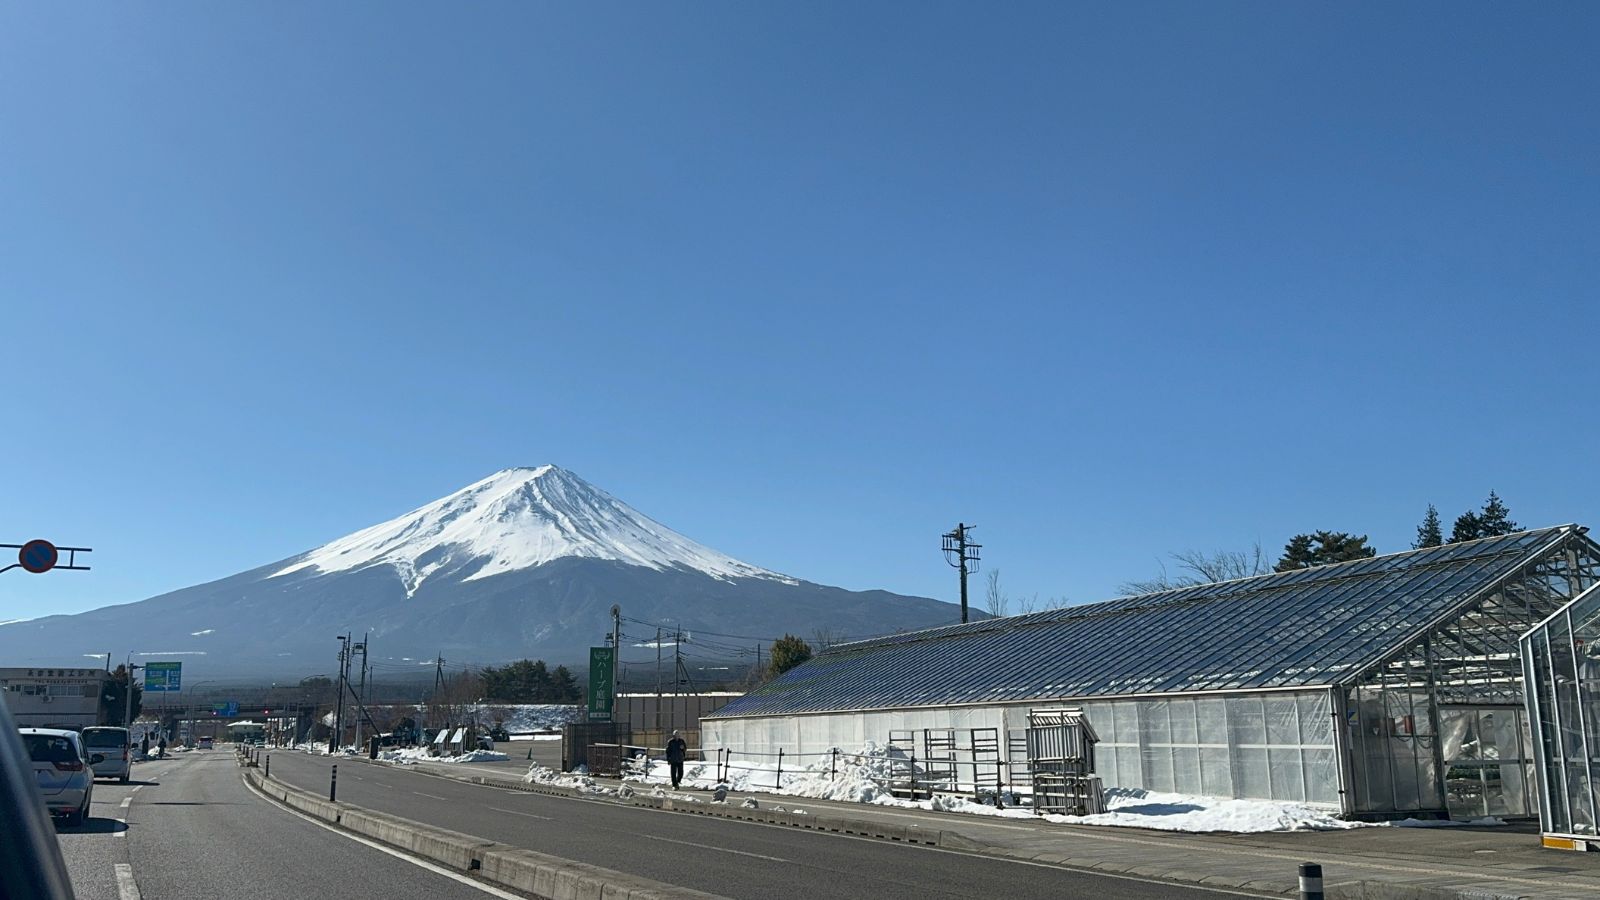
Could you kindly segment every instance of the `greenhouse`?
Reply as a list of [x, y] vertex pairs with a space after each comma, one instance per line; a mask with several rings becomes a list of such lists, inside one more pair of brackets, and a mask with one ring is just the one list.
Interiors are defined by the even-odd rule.
[[1094, 768], [1105, 785], [1209, 796], [1301, 801], [1363, 818], [1531, 816], [1538, 812], [1532, 745], [1525, 712], [1519, 638], [1597, 582], [1600, 550], [1582, 527], [1568, 525], [1336, 564], [838, 645], [701, 720], [705, 751], [764, 756], [782, 751], [795, 764], [815, 754], [922, 736], [916, 751], [973, 765], [979, 751], [995, 751], [1014, 768], [1027, 765], [1017, 754], [1030, 709], [1073, 706], [1084, 711], [1099, 739]]
[[1595, 770], [1600, 764], [1600, 640], [1600, 588], [1591, 588], [1526, 634], [1522, 641], [1522, 659], [1529, 687], [1527, 706], [1536, 728], [1541, 827], [1546, 845], [1566, 849], [1600, 849], [1600, 783], [1595, 782]]

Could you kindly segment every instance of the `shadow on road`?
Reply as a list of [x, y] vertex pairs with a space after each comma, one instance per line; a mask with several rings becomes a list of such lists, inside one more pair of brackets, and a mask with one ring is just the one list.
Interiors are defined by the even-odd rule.
[[115, 819], [99, 817], [90, 817], [82, 826], [70, 827], [59, 820], [56, 823], [57, 832], [65, 834], [105, 834], [123, 832], [128, 829], [128, 824]]

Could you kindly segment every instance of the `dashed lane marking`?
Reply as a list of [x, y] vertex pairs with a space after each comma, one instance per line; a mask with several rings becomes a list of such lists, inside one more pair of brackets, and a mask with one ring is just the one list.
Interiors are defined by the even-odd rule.
[[114, 868], [120, 900], [142, 900], [141, 894], [134, 878], [130, 864], [122, 863], [116, 863]]
[[413, 794], [426, 797], [437, 800], [449, 802], [449, 798], [444, 797], [423, 792], [412, 791]]
[[693, 847], [783, 863], [792, 863], [792, 860], [744, 851], [687, 841], [679, 840], [646, 834], [641, 834], [637, 836], [651, 840]]
[[123, 798], [118, 807], [125, 809], [129, 807], [131, 803], [132, 796]]
[[525, 812], [494, 807], [487, 807], [493, 810], [516, 815], [537, 819], [548, 821], [554, 821], [553, 817], [543, 816]]

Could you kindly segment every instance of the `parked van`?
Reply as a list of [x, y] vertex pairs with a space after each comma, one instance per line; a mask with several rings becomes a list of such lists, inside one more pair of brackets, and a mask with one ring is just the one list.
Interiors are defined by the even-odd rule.
[[131, 733], [126, 727], [86, 727], [82, 733], [82, 739], [87, 753], [103, 755], [103, 760], [92, 764], [93, 776], [101, 778], [117, 778], [125, 784], [129, 781], [131, 774], [132, 748]]

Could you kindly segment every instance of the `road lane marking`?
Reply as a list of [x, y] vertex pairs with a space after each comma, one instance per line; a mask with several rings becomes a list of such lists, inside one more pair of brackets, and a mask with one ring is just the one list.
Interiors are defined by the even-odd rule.
[[366, 846], [471, 887], [502, 900], [526, 900], [520, 895], [511, 893], [475, 880], [461, 874], [412, 856], [379, 843], [332, 826], [306, 814], [280, 805], [263, 794], [247, 781], [243, 781], [245, 787], [253, 794], [270, 805], [288, 814], [301, 818], [314, 825]]
[[132, 873], [131, 864], [119, 863], [114, 865], [114, 869], [120, 900], [142, 900], [140, 892]]
[[442, 801], [449, 802], [449, 798], [417, 791], [412, 791], [413, 794], [430, 798]]
[[641, 834], [637, 836], [652, 840], [716, 851], [783, 863], [791, 863], [794, 861], [788, 859], [699, 843], [668, 838], [646, 834]]
[[113, 836], [117, 838], [122, 838], [126, 836], [127, 826], [125, 818], [118, 816], [120, 817], [114, 817], [113, 821], [120, 823], [123, 827], [122, 829], [114, 832]]
[[123, 798], [118, 807], [125, 809], [130, 807], [132, 796]]
[[525, 812], [494, 807], [487, 807], [492, 810], [548, 821], [554, 821], [553, 817], [543, 816]]
[[132, 791], [129, 793], [136, 793], [142, 789], [143, 785], [132, 787]]

